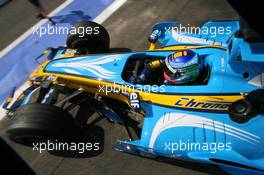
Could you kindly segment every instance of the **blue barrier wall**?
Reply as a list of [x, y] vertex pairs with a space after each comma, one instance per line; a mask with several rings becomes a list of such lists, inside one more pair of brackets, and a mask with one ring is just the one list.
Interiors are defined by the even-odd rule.
[[[49, 47], [53, 47], [64, 46], [67, 36], [66, 32], [57, 32], [57, 34], [45, 34], [40, 37], [40, 33], [33, 33], [20, 43], [12, 50], [0, 59], [0, 105], [6, 99], [14, 87], [18, 88], [27, 80], [29, 75], [38, 65], [34, 59], [41, 54], [45, 49]], [[97, 16], [108, 6], [114, 1], [112, 0], [75, 0], [58, 13], [53, 18], [56, 23], [55, 27], [58, 29], [61, 27], [70, 27], [76, 22], [80, 20], [93, 20]], [[47, 22], [41, 26], [47, 28], [52, 25]], [[52, 33], [52, 30], [49, 31]]]

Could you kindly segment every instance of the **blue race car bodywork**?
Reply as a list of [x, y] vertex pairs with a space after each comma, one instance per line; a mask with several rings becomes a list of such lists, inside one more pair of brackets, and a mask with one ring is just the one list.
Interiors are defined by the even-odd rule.
[[[213, 36], [209, 33], [194, 34], [190, 33], [180, 34], [173, 27], [178, 26], [180, 22], [173, 22], [159, 23], [153, 27], [153, 32], [150, 38], [151, 45], [150, 50], [117, 54], [102, 54], [74, 56], [74, 51], [67, 49], [61, 49], [57, 51], [56, 55], [46, 62], [35, 72], [31, 76], [31, 82], [36, 81], [39, 77], [66, 84], [66, 86], [77, 89], [81, 87], [90, 93], [96, 93], [127, 103], [134, 110], [145, 115], [140, 140], [119, 140], [115, 146], [116, 150], [133, 154], [152, 157], [160, 157], [218, 165], [231, 174], [264, 174], [264, 134], [263, 130], [264, 120], [263, 111], [259, 109], [249, 116], [245, 115], [246, 120], [242, 122], [236, 121], [230, 114], [230, 108], [235, 102], [247, 99], [252, 92], [263, 92], [264, 82], [264, 43], [251, 43], [235, 34], [239, 29], [239, 21], [213, 21], [205, 24], [202, 28], [211, 30], [221, 27], [228, 31], [224, 34]], [[191, 49], [203, 58], [204, 62], [209, 68], [209, 79], [205, 82], [192, 85], [165, 85], [152, 83], [148, 84], [130, 84], [129, 78], [133, 73], [132, 67], [137, 60], [162, 59], [174, 52]], [[263, 105], [263, 93], [260, 93], [252, 108]], [[108, 114], [111, 119], [121, 121], [119, 117]], [[28, 103], [28, 98], [25, 98], [22, 104]]]

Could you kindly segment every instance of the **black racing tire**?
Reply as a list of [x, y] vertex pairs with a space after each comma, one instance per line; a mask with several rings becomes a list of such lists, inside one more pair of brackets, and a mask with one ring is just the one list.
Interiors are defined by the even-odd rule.
[[249, 93], [246, 97], [246, 99], [259, 104], [264, 104], [264, 89], [257, 89]]
[[78, 129], [77, 125], [75, 125], [74, 120], [71, 114], [64, 110], [58, 107], [50, 105], [45, 104], [33, 103], [34, 104], [29, 104], [22, 106], [18, 108], [10, 122], [10, 124], [6, 131], [6, 132], [10, 139], [18, 143], [30, 146], [32, 146], [33, 142], [44, 142], [48, 140], [66, 140], [72, 137], [77, 133]]
[[237, 123], [245, 123], [247, 122], [256, 115], [257, 111], [256, 104], [253, 103], [249, 100], [245, 99], [243, 100], [239, 100], [233, 103], [232, 104], [229, 108], [229, 113], [231, 120]]
[[[110, 38], [108, 33], [106, 29], [101, 25], [97, 23], [90, 21], [79, 21], [71, 28], [67, 37], [67, 39], [66, 43], [68, 48], [77, 49], [82, 49], [86, 50], [90, 53], [104, 53], [109, 51], [110, 43]], [[88, 32], [83, 33], [84, 29], [88, 29]], [[80, 32], [75, 32], [78, 31]]]

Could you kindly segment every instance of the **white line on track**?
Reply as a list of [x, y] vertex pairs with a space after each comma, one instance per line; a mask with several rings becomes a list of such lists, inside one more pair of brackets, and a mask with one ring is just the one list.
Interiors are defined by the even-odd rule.
[[[33, 30], [40, 27], [48, 21], [47, 19], [42, 19], [44, 20], [41, 20], [32, 27], [25, 32], [9, 45], [1, 51], [0, 55], [0, 59], [2, 58], [9, 52], [13, 49], [19, 44], [23, 41], [30, 35], [35, 31]], [[72, 2], [74, 1], [72, 0], [68, 0], [66, 1], [58, 7], [52, 11], [49, 15], [49, 16], [53, 16], [55, 15], [67, 6]]]
[[[108, 18], [125, 3], [128, 0], [115, 0], [115, 1], [99, 14], [93, 21], [97, 22], [98, 23], [102, 23]], [[47, 19], [45, 19], [40, 21], [23, 34], [3, 50], [0, 54], [0, 59], [10, 51], [14, 48], [25, 39], [33, 32], [34, 28], [38, 28], [42, 26], [46, 21], [47, 23]], [[54, 16], [64, 8], [70, 4], [74, 0], [68, 0], [62, 4], [49, 14], [49, 16]], [[28, 86], [27, 82], [26, 82], [15, 92], [14, 99], [16, 99]], [[0, 121], [5, 115], [6, 111], [1, 107], [0, 108]]]
[[116, 0], [109, 6], [100, 14], [92, 21], [94, 21], [101, 24], [102, 23], [108, 18], [119, 8], [128, 0]]

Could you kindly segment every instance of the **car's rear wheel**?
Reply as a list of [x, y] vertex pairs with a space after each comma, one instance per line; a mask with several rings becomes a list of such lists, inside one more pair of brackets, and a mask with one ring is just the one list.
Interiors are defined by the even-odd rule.
[[58, 107], [50, 105], [44, 104], [34, 103], [32, 104], [28, 104], [23, 106], [18, 109], [15, 114], [11, 120], [6, 132], [11, 139], [18, 143], [31, 146], [33, 142], [44, 142], [48, 140], [61, 139], [66, 140], [70, 138], [75, 135], [78, 130], [77, 124], [75, 125], [73, 117], [66, 111]]
[[77, 49], [82, 49], [86, 50], [90, 53], [100, 53], [107, 52], [109, 51], [110, 43], [110, 38], [108, 33], [106, 29], [101, 25], [97, 23], [90, 21], [82, 21], [78, 22], [73, 26], [69, 32], [66, 43], [68, 48]]

